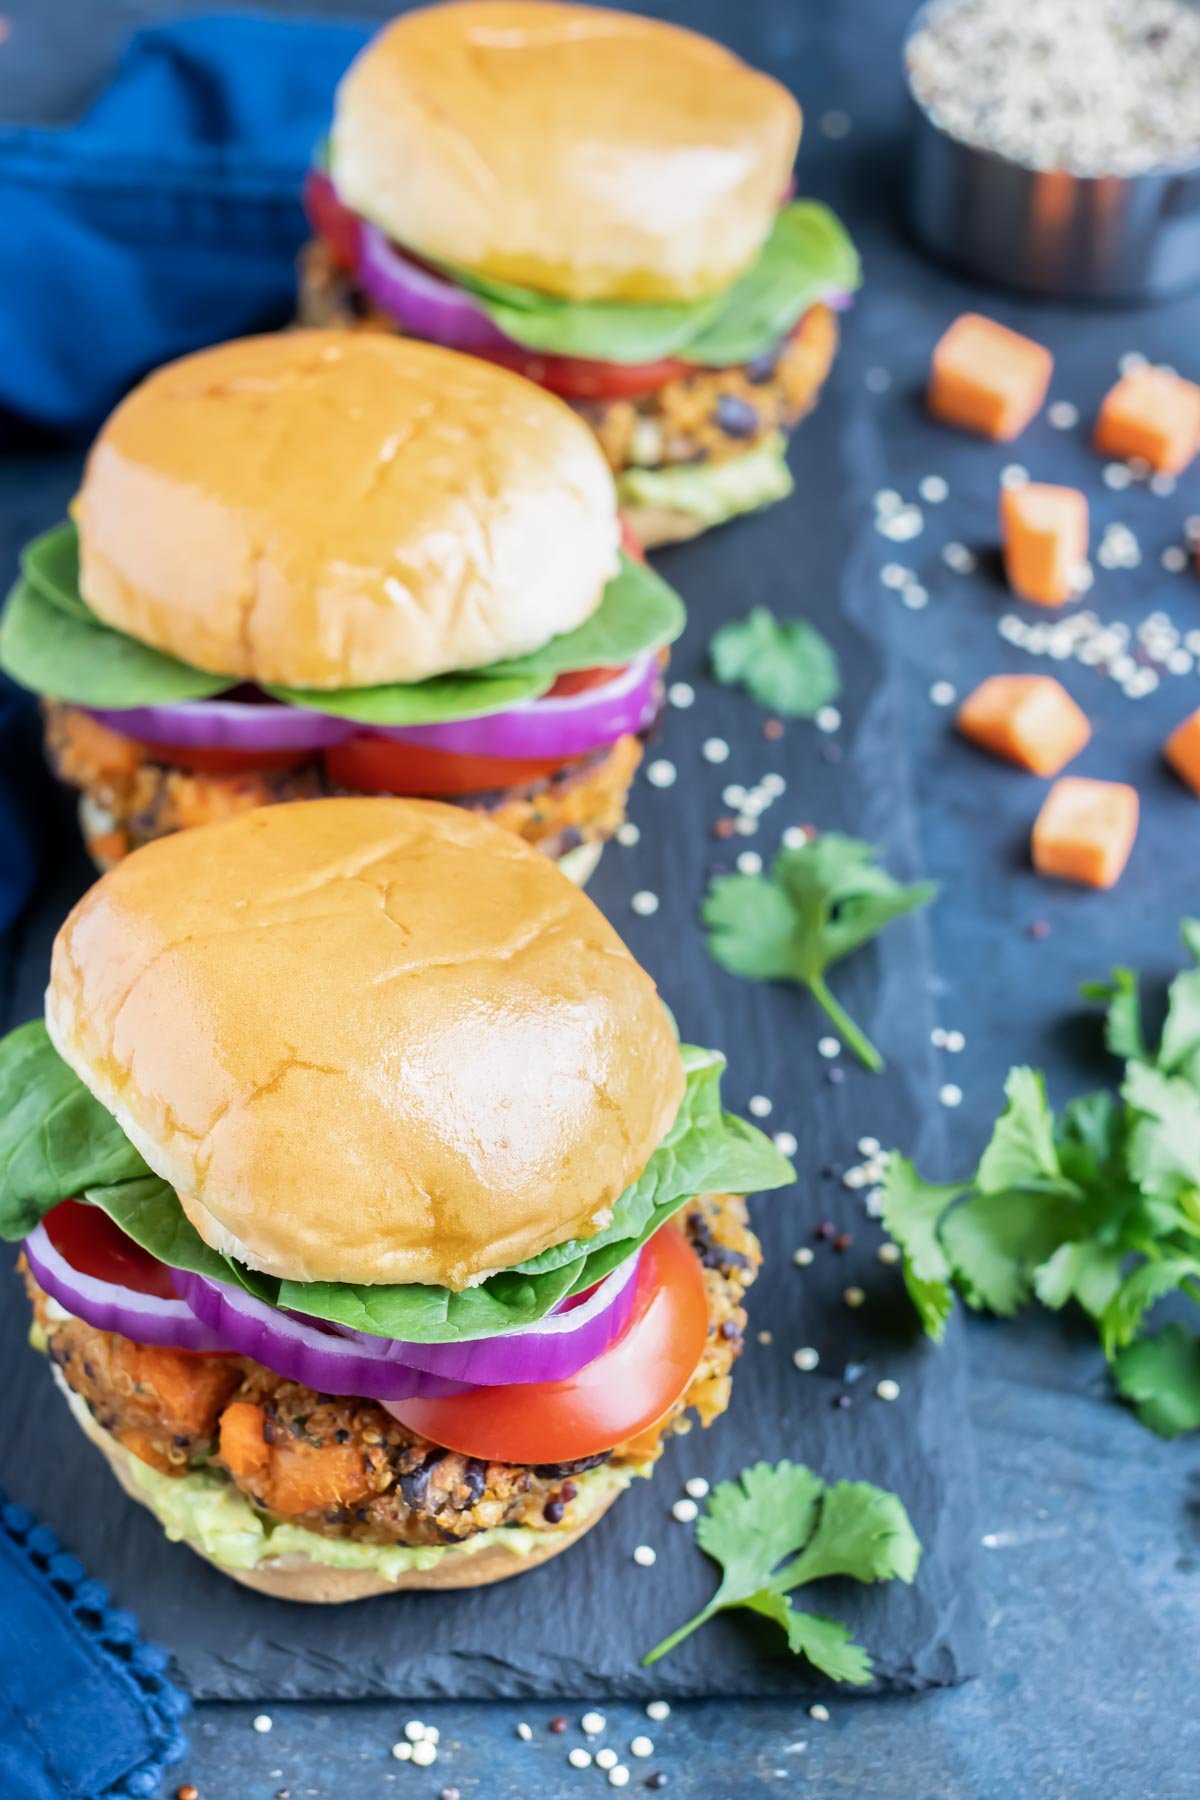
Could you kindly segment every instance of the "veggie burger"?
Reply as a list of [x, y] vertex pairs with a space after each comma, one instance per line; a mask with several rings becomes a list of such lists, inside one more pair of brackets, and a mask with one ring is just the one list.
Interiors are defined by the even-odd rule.
[[613, 477], [592, 435], [566, 404], [511, 372], [439, 347], [393, 337], [303, 331], [230, 343], [166, 366], [133, 391], [105, 425], [90, 454], [71, 521], [29, 545], [0, 629], [0, 667], [44, 698], [48, 754], [58, 774], [80, 791], [84, 837], [101, 868], [147, 840], [265, 803], [346, 793], [437, 796], [491, 815], [584, 878], [622, 818], [645, 732], [660, 706], [663, 651], [684, 623], [678, 596], [624, 547]]
[[348, 798], [264, 808], [141, 848], [103, 877], [70, 914], [55, 943], [45, 1016], [0, 1042], [0, 1232], [21, 1239], [35, 1332], [81, 1426], [166, 1529], [245, 1584], [291, 1599], [339, 1601], [398, 1587], [476, 1585], [517, 1573], [569, 1546], [652, 1461], [691, 1409], [706, 1423], [724, 1410], [746, 1320], [741, 1301], [761, 1259], [741, 1195], [789, 1182], [793, 1171], [765, 1136], [720, 1109], [720, 1055], [678, 1043], [654, 986], [602, 915], [543, 855], [482, 816], [436, 802]]
[[645, 545], [682, 538], [788, 493], [784, 435], [817, 398], [837, 345], [835, 310], [859, 283], [859, 260], [844, 230], [826, 206], [789, 197], [802, 116], [788, 90], [703, 36], [652, 19], [550, 0], [452, 0], [408, 13], [385, 28], [354, 62], [340, 85], [330, 135], [305, 190], [315, 240], [301, 259], [301, 316], [310, 323], [398, 331], [463, 349], [524, 374], [572, 403], [599, 437], [635, 531]]

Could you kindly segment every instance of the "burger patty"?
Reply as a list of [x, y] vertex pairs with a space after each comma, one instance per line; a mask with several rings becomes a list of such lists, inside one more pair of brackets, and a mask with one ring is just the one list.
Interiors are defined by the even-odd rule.
[[60, 1315], [26, 1269], [25, 1280], [50, 1358], [105, 1431], [139, 1459], [167, 1475], [182, 1476], [197, 1467], [221, 1467], [262, 1513], [328, 1536], [384, 1544], [447, 1545], [498, 1526], [519, 1525], [540, 1530], [570, 1529], [575, 1475], [602, 1464], [639, 1465], [656, 1460], [669, 1433], [690, 1430], [693, 1411], [706, 1426], [728, 1406], [733, 1364], [741, 1350], [746, 1321], [741, 1299], [757, 1273], [762, 1256], [741, 1197], [705, 1196], [684, 1214], [685, 1233], [703, 1267], [710, 1314], [706, 1347], [687, 1391], [653, 1428], [609, 1453], [570, 1463], [533, 1466], [483, 1461], [445, 1450], [399, 1424], [375, 1401], [327, 1396], [275, 1375], [246, 1357], [198, 1355], [144, 1346]]
[[[152, 749], [105, 726], [83, 710], [57, 701], [44, 701], [43, 710], [47, 756], [57, 776], [82, 793], [81, 822], [88, 851], [100, 868], [111, 867], [130, 851], [158, 837], [276, 802], [326, 797], [347, 792], [330, 784], [319, 754], [286, 769], [230, 775], [200, 773], [154, 761]], [[554, 858], [582, 844], [607, 842], [623, 819], [628, 792], [642, 755], [641, 740], [630, 734], [553, 775], [521, 787], [447, 798], [447, 802], [483, 812]]]
[[[613, 471], [724, 461], [750, 450], [777, 431], [791, 428], [815, 403], [832, 362], [838, 339], [837, 319], [829, 309], [818, 304], [805, 313], [792, 334], [750, 364], [714, 369], [701, 368], [668, 382], [643, 398], [581, 401], [571, 403], [595, 431]], [[338, 266], [324, 242], [315, 239], [301, 253], [300, 320], [304, 325], [345, 329], [398, 331], [395, 321], [371, 304], [348, 272]]]

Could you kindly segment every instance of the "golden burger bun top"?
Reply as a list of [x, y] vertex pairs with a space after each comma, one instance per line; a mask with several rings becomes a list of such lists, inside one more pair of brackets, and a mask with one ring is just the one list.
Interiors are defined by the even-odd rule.
[[566, 405], [518, 376], [454, 352], [382, 334], [299, 331], [237, 341], [184, 358], [149, 376], [113, 413], [92, 448], [73, 511], [80, 531], [80, 591], [102, 622], [199, 668], [231, 677], [325, 690], [408, 682], [526, 654], [589, 618], [618, 567], [619, 527], [613, 479], [592, 433]]
[[354, 61], [339, 87], [330, 150], [330, 172], [341, 201], [407, 248], [428, 259], [575, 300], [689, 300], [725, 289], [749, 266], [762, 246], [790, 176], [800, 134], [800, 110], [785, 88], [702, 35], [647, 18], [552, 0], [452, 0], [405, 14], [386, 27]]
[[654, 985], [595, 906], [545, 857], [511, 833], [466, 810], [424, 801], [345, 798], [276, 805], [149, 843], [104, 876], [70, 913], [54, 944], [45, 1018], [56, 1050], [118, 1121], [153, 1171], [174, 1187], [191, 1222], [210, 1245], [278, 1277], [358, 1283], [429, 1283], [459, 1289], [563, 1241], [604, 1228], [616, 1198], [641, 1172], [675, 1117], [685, 1087], [678, 1049]]

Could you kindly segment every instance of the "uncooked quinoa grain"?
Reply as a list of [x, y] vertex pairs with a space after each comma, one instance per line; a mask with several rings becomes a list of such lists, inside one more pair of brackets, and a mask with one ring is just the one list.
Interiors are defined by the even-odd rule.
[[1035, 6], [1016, 6], [1012, 0], [936, 0], [906, 48], [908, 76], [914, 96], [936, 125], [954, 137], [1035, 169], [1066, 171], [1080, 176], [1131, 175], [1191, 157], [1200, 147], [1200, 9], [1184, 0], [1038, 0]]

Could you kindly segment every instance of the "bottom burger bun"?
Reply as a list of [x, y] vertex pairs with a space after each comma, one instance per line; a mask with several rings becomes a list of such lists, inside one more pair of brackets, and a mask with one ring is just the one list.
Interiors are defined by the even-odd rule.
[[[251, 1568], [230, 1567], [207, 1554], [199, 1545], [184, 1537], [187, 1547], [221, 1574], [257, 1592], [280, 1599], [310, 1604], [337, 1604], [410, 1589], [463, 1589], [490, 1585], [527, 1572], [570, 1548], [602, 1518], [624, 1489], [619, 1485], [598, 1496], [591, 1512], [575, 1527], [548, 1534], [528, 1551], [516, 1552], [496, 1543], [474, 1551], [449, 1546], [432, 1568], [406, 1570], [391, 1580], [372, 1570], [336, 1568], [297, 1555], [265, 1560]], [[136, 1458], [95, 1421], [84, 1402], [70, 1390], [56, 1367], [51, 1371], [83, 1433], [102, 1453], [127, 1496], [157, 1517], [153, 1504], [135, 1475]]]

